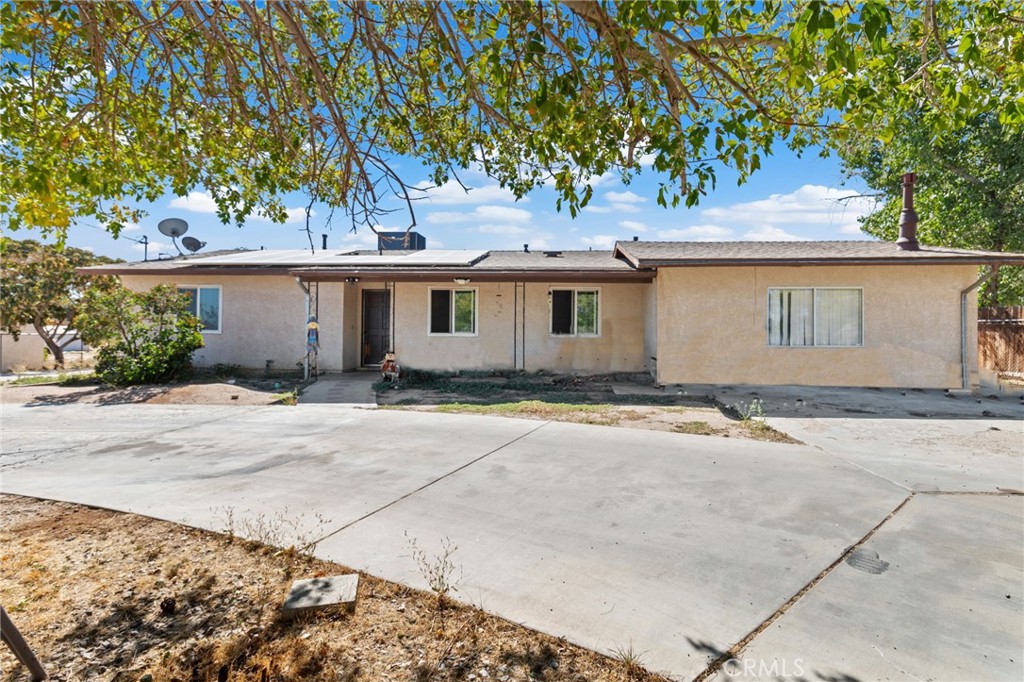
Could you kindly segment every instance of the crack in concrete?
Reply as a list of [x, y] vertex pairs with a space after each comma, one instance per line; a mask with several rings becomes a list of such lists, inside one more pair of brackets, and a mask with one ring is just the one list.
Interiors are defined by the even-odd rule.
[[541, 428], [551, 423], [550, 421], [545, 421], [535, 428], [499, 446], [440, 476], [415, 489], [360, 517], [343, 525], [335, 530], [301, 547], [298, 551], [305, 551], [323, 541], [412, 496], [486, 458], [533, 434]]
[[844, 550], [839, 557], [824, 569], [784, 603], [771, 615], [739, 641], [713, 661], [698, 676], [694, 678], [692, 682], [703, 682], [719, 671], [729, 661], [735, 659], [742, 650], [762, 632], [772, 625], [806, 594], [815, 587], [851, 554], [862, 546], [879, 530], [907, 505], [916, 495], [916, 491], [910, 491], [909, 495], [858, 541]]

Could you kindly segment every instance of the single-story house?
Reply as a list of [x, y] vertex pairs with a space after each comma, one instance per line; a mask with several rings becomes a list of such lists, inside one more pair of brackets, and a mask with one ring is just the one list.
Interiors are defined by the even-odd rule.
[[1024, 254], [998, 253], [868, 241], [804, 242], [650, 242], [633, 240], [617, 243], [612, 251], [509, 251], [401, 250], [241, 251], [85, 268], [86, 273], [119, 275], [126, 286], [140, 290], [168, 282], [192, 293], [205, 329], [205, 347], [194, 356], [198, 365], [229, 364], [252, 368], [292, 369], [304, 362], [310, 317], [318, 323], [318, 370], [343, 371], [379, 366], [386, 351], [394, 351], [402, 366], [433, 370], [544, 370], [579, 373], [650, 372], [659, 383], [717, 383], [956, 388], [977, 384], [976, 297], [980, 266], [1024, 265]]

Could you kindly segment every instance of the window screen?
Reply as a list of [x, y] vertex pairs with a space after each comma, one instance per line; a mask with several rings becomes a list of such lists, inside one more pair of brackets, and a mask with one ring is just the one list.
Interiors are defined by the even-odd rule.
[[598, 291], [576, 291], [576, 333], [582, 335], [596, 335], [598, 332]]

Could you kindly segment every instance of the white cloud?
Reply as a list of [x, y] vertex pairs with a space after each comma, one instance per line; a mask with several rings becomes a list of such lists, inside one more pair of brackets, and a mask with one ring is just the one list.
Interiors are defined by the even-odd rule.
[[588, 184], [593, 188], [595, 188], [606, 185], [613, 182], [619, 178], [619, 173], [613, 169], [596, 176], [590, 176], [582, 181], [586, 184]]
[[614, 235], [596, 235], [592, 237], [584, 237], [581, 240], [584, 245], [602, 249], [611, 249], [617, 241], [620, 241], [620, 238]]
[[496, 220], [502, 220], [516, 222], [529, 222], [533, 219], [530, 211], [510, 207], [485, 205], [477, 207], [474, 211], [474, 216]]
[[609, 202], [607, 206], [595, 205], [589, 205], [583, 209], [590, 212], [602, 214], [609, 213], [636, 213], [642, 210], [638, 204], [648, 201], [645, 198], [631, 191], [618, 192], [612, 191], [604, 193], [604, 198]]
[[646, 224], [638, 221], [628, 220], [623, 220], [618, 223], [618, 226], [626, 230], [637, 232], [645, 232], [649, 229]]
[[[517, 197], [509, 190], [501, 187], [496, 183], [470, 188], [468, 192], [456, 181], [452, 180], [440, 186], [434, 186], [428, 181], [424, 181], [415, 185], [416, 188], [424, 191], [413, 196], [421, 194], [433, 205], [456, 205], [479, 204], [485, 202], [515, 202]], [[529, 202], [528, 197], [524, 197], [520, 202]]]
[[686, 228], [680, 229], [658, 230], [657, 235], [660, 239], [673, 240], [702, 241], [720, 241], [730, 239], [733, 234], [733, 229], [712, 225], [697, 225]]
[[[202, 191], [191, 191], [184, 197], [176, 197], [170, 201], [169, 208], [179, 209], [191, 212], [207, 214], [216, 214], [218, 209], [216, 202], [210, 193]], [[286, 216], [285, 224], [300, 224], [305, 222], [305, 208], [301, 207], [285, 208]], [[257, 212], [250, 216], [250, 219], [265, 222], [274, 222], [264, 214]], [[315, 216], [316, 212], [312, 211], [310, 216]]]
[[610, 212], [619, 213], [636, 213], [641, 212], [642, 208], [632, 203], [613, 203], [609, 205]]
[[141, 227], [136, 223], [125, 223], [123, 229], [122, 227], [122, 232], [136, 232], [141, 230]]
[[169, 202], [169, 207], [198, 213], [216, 214], [217, 210], [217, 205], [213, 198], [209, 193], [200, 191], [191, 191], [184, 197], [176, 197]]
[[622, 192], [605, 192], [604, 197], [611, 203], [623, 203], [628, 204], [645, 202], [646, 198], [638, 195], [631, 191]]
[[848, 190], [807, 184], [788, 194], [773, 194], [764, 199], [705, 209], [701, 213], [701, 217], [716, 223], [732, 225], [739, 229], [747, 229], [754, 233], [769, 227], [807, 225], [829, 228], [840, 234], [860, 234], [858, 217], [870, 213], [875, 207], [875, 201], [870, 198], [857, 197], [843, 202], [837, 200], [856, 194]]
[[528, 231], [523, 227], [518, 225], [504, 224], [483, 224], [478, 227], [479, 232], [488, 234], [515, 235], [525, 234]]
[[780, 228], [767, 226], [748, 231], [741, 239], [749, 241], [806, 241], [805, 238], [789, 233]]
[[[305, 207], [297, 207], [295, 208], [285, 208], [286, 218], [284, 224], [304, 224], [306, 218]], [[256, 213], [249, 217], [254, 220], [265, 222], [275, 222], [268, 217], [260, 213]], [[310, 216], [314, 218], [317, 214], [315, 210], [310, 210]]]
[[462, 212], [458, 211], [440, 211], [427, 214], [425, 218], [426, 222], [434, 224], [465, 223], [477, 221], [485, 221], [489, 223], [529, 223], [533, 217], [531, 212], [523, 209], [504, 206], [483, 205], [477, 207], [471, 211]]
[[[377, 235], [367, 227], [363, 227], [356, 232], [348, 232], [342, 237], [341, 242], [342, 248], [365, 248], [374, 249], [378, 246]], [[380, 231], [396, 231], [378, 225], [376, 228]]]

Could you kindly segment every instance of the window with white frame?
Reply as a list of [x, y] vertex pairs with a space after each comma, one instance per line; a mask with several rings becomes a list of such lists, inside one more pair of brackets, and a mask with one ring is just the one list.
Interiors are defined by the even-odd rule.
[[189, 312], [199, 318], [203, 325], [203, 333], [221, 333], [221, 288], [217, 286], [178, 286], [178, 291], [189, 295]]
[[600, 332], [599, 297], [599, 289], [551, 289], [550, 294], [550, 331], [551, 335], [592, 336], [599, 336]]
[[863, 290], [859, 288], [769, 288], [768, 293], [768, 341], [771, 346], [859, 347], [863, 345]]
[[429, 289], [429, 334], [434, 335], [475, 335], [477, 331], [477, 293], [475, 289]]

